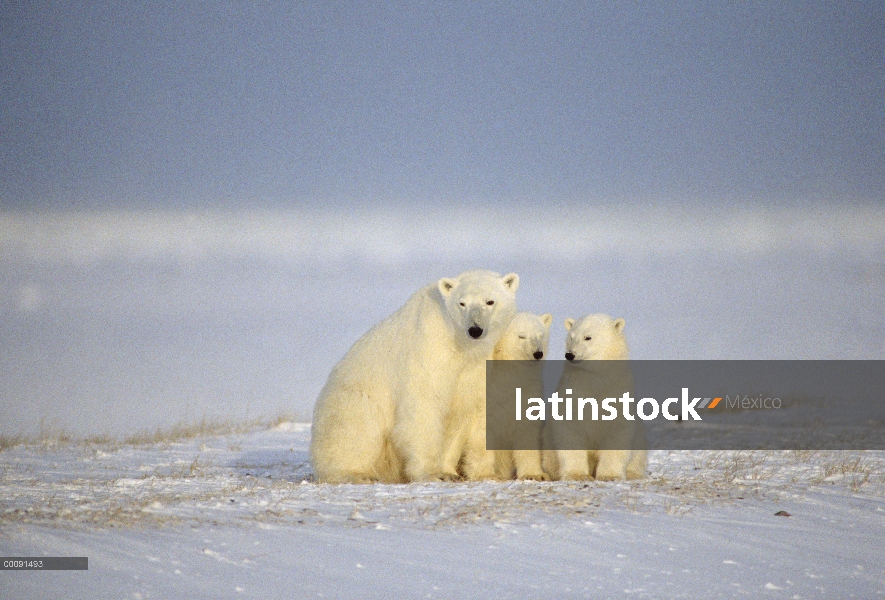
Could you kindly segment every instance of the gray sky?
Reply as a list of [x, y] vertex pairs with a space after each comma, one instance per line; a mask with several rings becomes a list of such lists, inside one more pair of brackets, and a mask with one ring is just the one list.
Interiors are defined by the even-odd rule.
[[837, 197], [881, 201], [885, 194], [885, 13], [882, 2], [658, 3], [165, 3], [51, 3], [0, 2], [0, 208], [283, 206], [346, 202], [630, 199], [781, 200]]

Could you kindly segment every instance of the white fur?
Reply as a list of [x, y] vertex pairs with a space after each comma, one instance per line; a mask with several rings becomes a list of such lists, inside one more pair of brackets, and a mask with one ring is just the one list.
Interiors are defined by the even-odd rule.
[[[625, 319], [615, 319], [603, 314], [590, 314], [578, 320], [566, 319], [565, 324], [568, 333], [566, 341], [566, 357], [572, 362], [566, 366], [557, 388], [560, 397], [595, 397], [599, 402], [608, 397], [619, 397], [626, 391], [633, 392], [633, 382], [628, 361], [629, 355], [624, 329]], [[575, 433], [567, 439], [550, 440], [552, 447], [565, 442], [596, 450], [560, 450], [544, 453], [544, 467], [554, 478], [570, 480], [616, 480], [644, 478], [647, 467], [647, 452], [644, 447], [644, 431], [640, 422], [627, 420], [621, 415], [621, 404], [617, 403], [619, 418], [615, 421], [602, 422], [589, 420], [589, 415], [585, 415], [584, 426], [578, 433], [573, 427], [567, 431]], [[614, 445], [619, 450], [597, 449], [605, 445]], [[618, 362], [596, 363], [601, 360]], [[567, 389], [573, 390], [571, 394], [566, 393]]]
[[553, 316], [548, 313], [539, 316], [528, 312], [520, 312], [514, 318], [495, 348], [494, 355], [494, 360], [530, 360], [544, 358], [548, 352], [549, 342], [549, 331]]
[[622, 318], [614, 319], [604, 314], [591, 314], [577, 320], [571, 318], [565, 319], [565, 327], [568, 332], [566, 340], [566, 359], [569, 354], [574, 354], [574, 361], [597, 360], [628, 360], [629, 354], [624, 330], [625, 322]]
[[400, 309], [362, 336], [332, 371], [315, 405], [311, 446], [311, 460], [317, 480], [321, 482], [397, 482], [453, 479], [458, 474], [443, 467], [443, 446], [447, 427], [450, 423], [456, 383], [464, 370], [484, 364], [515, 314], [515, 295], [519, 282], [518, 276], [512, 273], [503, 277], [490, 271], [475, 270], [440, 280], [417, 291]]
[[[519, 313], [511, 323], [495, 350], [494, 356], [495, 360], [539, 360], [547, 356], [549, 344], [549, 331], [552, 320], [552, 314], [535, 315], [530, 313]], [[505, 450], [495, 451], [495, 472], [500, 479], [512, 479], [515, 474], [516, 479], [545, 481], [551, 479], [542, 469], [541, 461], [540, 440], [542, 422], [536, 422], [537, 449], [521, 450]], [[535, 373], [525, 373], [532, 380], [520, 382], [525, 397], [543, 397], [544, 393], [540, 369]], [[509, 402], [499, 403], [503, 406], [509, 406]]]
[[[446, 464], [449, 469], [457, 468], [459, 461], [463, 460], [462, 470], [467, 480], [498, 479], [512, 479], [514, 475], [520, 479], [550, 480], [541, 467], [539, 450], [506, 450], [486, 451], [486, 365], [482, 363], [475, 368], [466, 370], [459, 381], [457, 395], [458, 409], [452, 413], [461, 417], [459, 423], [452, 427], [453, 434], [447, 447]], [[493, 360], [517, 360], [526, 361], [539, 360], [547, 355], [549, 343], [549, 328], [553, 318], [550, 314], [536, 315], [524, 311], [516, 315], [494, 349]], [[521, 367], [516, 374], [527, 379], [521, 385], [528, 398], [544, 395], [539, 371], [535, 373]], [[512, 400], [492, 404], [495, 406], [511, 406]], [[501, 423], [506, 423], [511, 414], [510, 409]], [[540, 426], [537, 433], [540, 446]]]

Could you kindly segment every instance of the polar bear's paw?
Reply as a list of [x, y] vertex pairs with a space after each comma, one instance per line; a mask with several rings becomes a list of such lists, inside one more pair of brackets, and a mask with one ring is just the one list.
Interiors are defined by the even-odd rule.
[[431, 482], [452, 482], [460, 480], [461, 478], [458, 474], [445, 472], [433, 472], [435, 473], [430, 473], [420, 476], [411, 478], [412, 482], [428, 483]]
[[379, 482], [376, 478], [363, 474], [352, 473], [348, 474], [342, 474], [324, 477], [319, 480], [321, 483], [340, 484], [371, 484]]
[[560, 480], [567, 481], [594, 481], [593, 475], [586, 473], [564, 473]]
[[622, 481], [626, 480], [625, 473], [618, 471], [613, 471], [601, 472], [597, 471], [596, 478], [597, 481]]
[[518, 475], [517, 479], [521, 480], [530, 481], [550, 481], [550, 476], [545, 473], [528, 473], [526, 474]]

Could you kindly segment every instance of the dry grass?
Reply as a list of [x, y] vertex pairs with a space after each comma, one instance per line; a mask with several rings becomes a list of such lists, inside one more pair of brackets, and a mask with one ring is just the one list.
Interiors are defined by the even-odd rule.
[[168, 428], [157, 428], [156, 430], [137, 433], [123, 439], [123, 444], [138, 446], [174, 442], [202, 437], [226, 435], [247, 433], [269, 425], [267, 419], [257, 419], [245, 422], [228, 419], [209, 419], [205, 418], [196, 423], [180, 423]]
[[[854, 452], [838, 452], [711, 451], [691, 454], [673, 453], [675, 464], [659, 460], [648, 479], [629, 482], [457, 483], [422, 486], [300, 485], [300, 481], [239, 475], [207, 459], [203, 452], [178, 461], [166, 474], [151, 473], [143, 484], [118, 485], [119, 479], [78, 479], [60, 485], [52, 481], [28, 483], [30, 487], [43, 485], [50, 501], [39, 505], [17, 501], [9, 504], [19, 509], [5, 514], [0, 509], [0, 522], [37, 522], [67, 526], [86, 524], [101, 527], [123, 527], [184, 522], [232, 522], [338, 523], [348, 527], [370, 527], [378, 524], [439, 528], [496, 522], [506, 524], [536, 521], [546, 515], [580, 519], [591, 518], [606, 507], [642, 514], [660, 512], [681, 518], [700, 506], [729, 504], [752, 499], [776, 501], [783, 492], [792, 496], [814, 482], [873, 493], [875, 486], [884, 483], [880, 457]], [[801, 481], [798, 488], [787, 478], [795, 472]], [[145, 452], [166, 452], [160, 447]], [[129, 480], [132, 474], [120, 473]]]
[[75, 441], [75, 437], [60, 428], [46, 425], [41, 421], [39, 433], [35, 436], [31, 437], [23, 435], [5, 436], [0, 436], [0, 451], [6, 450], [21, 445], [36, 445], [48, 448], [63, 446]]
[[[296, 416], [280, 415], [272, 419], [239, 423], [205, 420], [128, 438], [125, 443], [136, 447], [111, 457], [107, 443], [122, 447], [123, 441], [97, 436], [81, 441], [87, 444], [69, 452], [77, 473], [59, 478], [55, 456], [25, 451], [8, 467], [0, 466], [0, 481], [7, 493], [0, 498], [0, 523], [35, 522], [67, 527], [81, 524], [100, 527], [150, 526], [184, 522], [201, 523], [281, 522], [286, 523], [337, 523], [347, 527], [370, 527], [377, 524], [432, 528], [469, 526], [484, 523], [535, 523], [546, 517], [588, 519], [607, 508], [642, 514], [660, 512], [680, 518], [698, 507], [758, 500], [774, 502], [823, 489], [864, 494], [867, 498], [881, 493], [885, 482], [885, 452], [813, 450], [779, 451], [677, 451], [652, 453], [648, 479], [626, 482], [471, 482], [405, 485], [356, 485], [300, 484], [311, 479], [304, 457], [293, 460], [277, 446], [265, 454], [245, 458], [224, 453], [255, 445], [236, 434], [227, 439], [199, 440], [199, 436], [225, 436], [296, 420]], [[50, 444], [64, 443], [71, 437], [56, 431], [42, 433]], [[9, 444], [17, 445], [27, 440], [10, 438]], [[172, 445], [174, 441], [195, 439], [192, 443]], [[275, 432], [267, 439], [280, 439]], [[306, 433], [297, 442], [304, 445]]]
[[885, 479], [881, 472], [877, 472], [866, 456], [853, 452], [838, 452], [819, 465], [819, 475], [812, 480], [816, 483], [833, 480], [837, 478], [842, 480], [855, 493], [876, 474], [880, 479]]
[[58, 427], [49, 427], [41, 423], [40, 432], [34, 436], [19, 435], [9, 436], [0, 436], [0, 452], [20, 445], [39, 446], [49, 449], [74, 443], [80, 443], [90, 446], [107, 446], [118, 447], [122, 445], [140, 446], [170, 443], [204, 437], [219, 436], [249, 433], [259, 429], [273, 427], [286, 422], [302, 422], [304, 416], [293, 412], [283, 412], [271, 418], [258, 418], [245, 421], [228, 418], [204, 418], [195, 423], [182, 422], [168, 427], [163, 427], [148, 431], [142, 431], [120, 438], [105, 434], [98, 434], [85, 437], [78, 437]]
[[14, 436], [0, 436], [0, 451], [15, 447], [24, 443], [26, 443], [26, 437], [19, 435]]

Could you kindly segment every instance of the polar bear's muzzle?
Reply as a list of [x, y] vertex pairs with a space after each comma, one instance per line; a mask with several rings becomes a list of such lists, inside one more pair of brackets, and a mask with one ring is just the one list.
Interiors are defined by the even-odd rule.
[[474, 325], [468, 329], [468, 333], [472, 339], [477, 339], [481, 338], [484, 332], [482, 328], [477, 325]]

